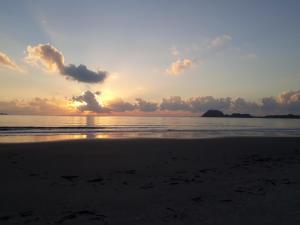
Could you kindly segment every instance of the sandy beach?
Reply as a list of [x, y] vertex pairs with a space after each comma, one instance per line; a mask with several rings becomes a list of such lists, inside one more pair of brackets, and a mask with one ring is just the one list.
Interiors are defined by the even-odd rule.
[[160, 224], [249, 225], [256, 224], [289, 225], [300, 224], [300, 138], [221, 138], [217, 139], [185, 140], [149, 139], [115, 140], [91, 140], [17, 144], [0, 144], [0, 224], [118, 224], [123, 225]]

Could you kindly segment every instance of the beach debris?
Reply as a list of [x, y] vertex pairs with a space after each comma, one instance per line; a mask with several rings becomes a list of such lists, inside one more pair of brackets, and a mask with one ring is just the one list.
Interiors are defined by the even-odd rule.
[[202, 197], [198, 196], [200, 197], [196, 197], [192, 198], [192, 201], [197, 202], [203, 201]]
[[68, 180], [68, 181], [73, 182], [74, 179], [78, 178], [78, 176], [70, 175], [64, 175], [66, 176], [61, 176], [62, 178]]
[[142, 186], [141, 189], [150, 189], [154, 188], [154, 186], [151, 181], [150, 183]]
[[225, 203], [232, 202], [232, 200], [230, 199], [223, 199], [219, 201]]
[[2, 216], [1, 215], [0, 220], [4, 221], [8, 220], [12, 218], [11, 216]]
[[132, 170], [134, 169], [130, 170], [126, 170], [125, 173], [128, 174], [136, 174], [136, 170]]
[[69, 214], [62, 217], [55, 223], [64, 223], [66, 221], [76, 219], [80, 217], [86, 217], [90, 220], [96, 220], [100, 221], [100, 220], [104, 221], [106, 218], [106, 216], [102, 214], [97, 214], [93, 211], [89, 210], [79, 210], [81, 211], [74, 212], [70, 212]]
[[163, 221], [167, 222], [171, 220], [172, 219], [177, 219], [182, 221], [183, 220], [188, 217], [187, 213], [183, 210], [181, 211], [173, 209], [169, 207], [166, 208], [166, 209], [168, 213], [167, 214], [167, 215], [163, 217]]
[[103, 178], [102, 177], [98, 177], [98, 178], [88, 180], [89, 183], [93, 183], [102, 182], [103, 180]]
[[95, 212], [88, 210], [81, 210], [77, 212], [77, 214], [82, 215], [95, 215]]
[[38, 174], [34, 173], [30, 173], [29, 176], [34, 177], [34, 176], [38, 176]]
[[77, 216], [75, 213], [73, 213], [62, 217], [61, 219], [56, 222], [57, 223], [62, 223], [66, 221], [67, 220], [75, 219]]
[[30, 210], [28, 211], [21, 212], [19, 213], [21, 217], [25, 217], [32, 216], [33, 215], [33, 211]]

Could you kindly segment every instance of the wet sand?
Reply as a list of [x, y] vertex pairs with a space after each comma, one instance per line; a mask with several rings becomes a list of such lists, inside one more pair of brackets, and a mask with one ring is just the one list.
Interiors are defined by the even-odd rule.
[[0, 224], [118, 224], [122, 225], [167, 224], [243, 225], [278, 224], [300, 224], [300, 138], [222, 138], [218, 139], [188, 140], [173, 140], [159, 139], [67, 141], [44, 143], [10, 144], [0, 144]]

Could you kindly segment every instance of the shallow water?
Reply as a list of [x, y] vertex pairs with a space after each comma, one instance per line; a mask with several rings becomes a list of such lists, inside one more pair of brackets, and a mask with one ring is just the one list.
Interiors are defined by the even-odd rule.
[[140, 117], [92, 116], [17, 116], [9, 115], [7, 116], [0, 116], [0, 142], [32, 142], [62, 140], [75, 139], [90, 139], [113, 138], [209, 138], [239, 136], [300, 136], [300, 119], [274, 119], [252, 118], [212, 118], [190, 117]]

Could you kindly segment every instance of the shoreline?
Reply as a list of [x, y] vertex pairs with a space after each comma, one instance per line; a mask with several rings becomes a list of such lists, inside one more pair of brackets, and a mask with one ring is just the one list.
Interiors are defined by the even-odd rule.
[[[85, 138], [56, 140], [44, 141], [22, 142], [0, 142], [0, 148], [7, 145], [26, 145], [59, 143], [64, 144], [71, 143], [75, 142], [83, 144], [86, 143], [92, 143], [97, 144], [105, 142], [158, 142], [156, 141], [163, 142], [183, 142], [200, 142], [210, 140], [241, 140], [246, 139], [244, 140], [255, 139], [261, 140], [265, 139], [268, 140], [272, 139], [276, 140], [280, 139], [284, 140], [287, 139], [291, 139], [300, 140], [300, 136], [222, 136], [216, 137], [191, 138], [158, 138], [148, 137], [150, 138], [144, 137], [132, 137], [126, 138], [128, 137], [121, 138], [115, 137], [117, 138]], [[57, 134], [53, 135], [54, 136]]]
[[298, 133], [294, 134], [281, 134], [280, 132], [277, 134], [269, 134], [261, 135], [257, 134], [247, 135], [241, 135], [235, 134], [227, 135], [217, 134], [204, 133], [184, 132], [150, 132], [146, 133], [128, 132], [115, 132], [111, 133], [100, 133], [96, 134], [92, 133], [82, 134], [58, 134], [44, 135], [46, 134], [38, 135], [27, 134], [21, 135], [0, 135], [0, 144], [22, 144], [29, 143], [27, 144], [36, 143], [66, 142], [78, 141], [79, 142], [87, 142], [109, 140], [115, 141], [122, 140], [163, 140], [195, 140], [218, 139], [228, 139], [261, 138], [268, 138], [266, 139], [275, 138], [300, 138], [300, 136]]
[[0, 224], [28, 224], [121, 224], [139, 225], [158, 224], [192, 224], [237, 225], [270, 224], [274, 225], [289, 224], [300, 224], [300, 137], [274, 138], [256, 137], [193, 139], [119, 139], [81, 140], [29, 143], [0, 144], [0, 175], [1, 179], [0, 194]]

